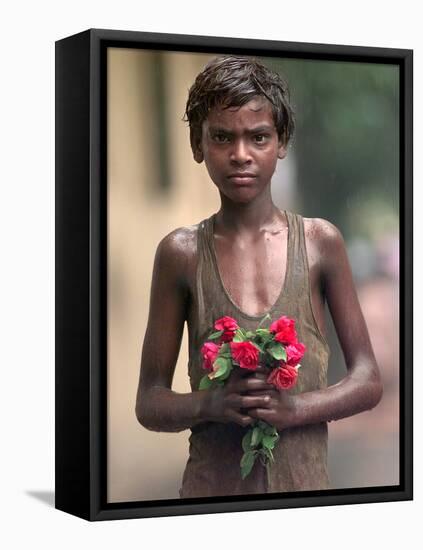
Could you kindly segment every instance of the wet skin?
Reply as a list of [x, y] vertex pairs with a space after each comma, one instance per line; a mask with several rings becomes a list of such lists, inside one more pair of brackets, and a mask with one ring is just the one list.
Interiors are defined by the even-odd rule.
[[[176, 229], [162, 240], [157, 249], [154, 266], [149, 317], [143, 348], [136, 411], [140, 423], [149, 429], [160, 431], [179, 431], [204, 421], [233, 422], [246, 426], [259, 417], [280, 429], [343, 418], [374, 407], [382, 396], [382, 384], [366, 326], [356, 294], [343, 238], [338, 229], [327, 220], [304, 218], [306, 246], [310, 272], [312, 306], [320, 331], [325, 335], [324, 308], [327, 301], [344, 355], [348, 371], [346, 377], [337, 384], [324, 389], [293, 396], [267, 385], [264, 373], [237, 373], [223, 388], [180, 394], [170, 390], [179, 350], [185, 321], [191, 319], [197, 257], [196, 240], [198, 225]], [[194, 160], [205, 163], [211, 179], [219, 191], [222, 204], [215, 221], [214, 242], [220, 275], [232, 299], [243, 312], [255, 316], [264, 315], [277, 300], [286, 271], [288, 230], [285, 216], [271, 201], [270, 182], [278, 160], [285, 157], [286, 149], [275, 128], [270, 105], [265, 98], [258, 97], [241, 107], [225, 109], [214, 107], [203, 124], [201, 140], [193, 146]], [[167, 331], [162, 331], [165, 318]]]

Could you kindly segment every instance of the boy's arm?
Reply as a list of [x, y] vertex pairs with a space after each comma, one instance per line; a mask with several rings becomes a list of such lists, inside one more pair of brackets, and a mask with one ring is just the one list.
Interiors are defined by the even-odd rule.
[[322, 263], [322, 273], [327, 301], [346, 362], [347, 374], [340, 382], [327, 388], [292, 396], [283, 391], [271, 391], [272, 398], [267, 407], [248, 411], [251, 416], [262, 419], [281, 429], [296, 426], [334, 420], [353, 415], [372, 408], [380, 401], [383, 390], [379, 371], [371, 344], [367, 328], [358, 299], [342, 235], [336, 227], [325, 220], [315, 220], [316, 231], [319, 236], [319, 246]]
[[175, 230], [161, 241], [156, 252], [153, 271], [148, 322], [143, 344], [139, 382], [136, 403], [136, 415], [140, 423], [148, 429], [157, 431], [176, 432], [190, 427], [202, 421], [200, 401], [203, 397], [199, 392], [179, 394], [171, 390], [172, 381], [181, 343], [188, 302], [187, 267], [187, 256], [192, 248], [192, 240], [186, 230]]

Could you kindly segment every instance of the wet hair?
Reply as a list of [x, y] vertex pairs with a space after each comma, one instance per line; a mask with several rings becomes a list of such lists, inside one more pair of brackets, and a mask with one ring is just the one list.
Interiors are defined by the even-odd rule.
[[255, 97], [260, 96], [267, 98], [271, 105], [272, 113], [279, 139], [286, 145], [292, 136], [295, 124], [293, 111], [290, 102], [288, 85], [280, 75], [266, 67], [256, 59], [238, 56], [223, 56], [212, 59], [197, 76], [194, 83], [190, 88], [183, 121], [189, 122], [191, 148], [196, 148], [201, 140], [202, 130], [202, 124], [207, 117], [210, 110], [215, 106], [232, 107], [241, 107]]

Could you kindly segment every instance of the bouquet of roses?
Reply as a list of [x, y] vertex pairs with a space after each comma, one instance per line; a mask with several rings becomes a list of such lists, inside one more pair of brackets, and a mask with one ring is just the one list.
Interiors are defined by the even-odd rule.
[[[226, 316], [216, 320], [214, 324], [215, 332], [209, 335], [201, 350], [204, 370], [208, 371], [200, 381], [199, 390], [206, 389], [225, 384], [233, 369], [238, 368], [256, 371], [259, 365], [267, 367], [269, 371], [267, 382], [279, 390], [287, 390], [296, 384], [301, 359], [306, 351], [304, 344], [298, 342], [293, 319], [283, 316], [272, 323], [269, 328], [262, 328], [262, 323], [271, 316], [267, 315], [263, 319], [256, 331], [247, 331], [240, 327], [235, 319]], [[276, 428], [261, 420], [256, 420], [242, 439], [242, 445], [244, 453], [240, 462], [242, 479], [246, 478], [251, 471], [258, 457], [267, 469], [274, 460], [272, 451], [280, 437]]]

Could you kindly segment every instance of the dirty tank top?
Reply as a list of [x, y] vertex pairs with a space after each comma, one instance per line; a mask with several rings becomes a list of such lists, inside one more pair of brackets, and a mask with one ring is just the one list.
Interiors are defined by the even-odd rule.
[[[234, 423], [203, 422], [192, 427], [189, 439], [189, 457], [185, 468], [179, 493], [181, 498], [276, 493], [310, 490], [320, 490], [329, 488], [327, 469], [327, 423], [321, 423], [291, 428], [280, 432], [280, 438], [273, 451], [275, 462], [271, 465], [269, 475], [259, 459], [255, 463], [253, 469], [244, 481], [241, 477], [240, 462], [243, 453], [241, 443], [248, 428]], [[326, 388], [329, 347], [318, 327], [312, 310], [308, 261], [306, 252], [303, 217], [285, 210], [288, 227], [287, 262], [285, 277], [278, 299], [269, 311], [271, 318], [264, 326], [284, 315], [295, 319], [298, 339], [306, 345], [306, 352], [301, 362], [296, 386], [289, 391], [293, 394]], [[219, 272], [214, 243], [214, 215], [200, 222], [198, 230], [198, 260], [196, 278], [196, 289], [193, 299], [194, 314], [188, 323], [189, 337], [189, 362], [188, 367], [191, 389], [196, 391], [205, 372], [202, 366], [201, 348], [210, 333], [214, 332], [214, 321], [223, 316], [230, 316], [236, 319], [239, 325], [248, 330], [255, 330], [265, 314], [258, 316], [248, 315], [238, 308], [225, 288]]]

